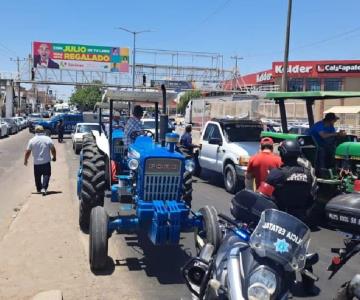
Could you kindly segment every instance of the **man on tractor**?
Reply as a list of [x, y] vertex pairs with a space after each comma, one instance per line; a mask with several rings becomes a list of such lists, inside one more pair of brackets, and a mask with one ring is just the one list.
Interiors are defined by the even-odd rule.
[[343, 131], [336, 132], [334, 125], [339, 118], [333, 113], [327, 113], [324, 119], [316, 123], [310, 128], [309, 133], [313, 138], [317, 146], [317, 158], [315, 163], [315, 167], [318, 172], [323, 169], [332, 169], [335, 165], [336, 137], [341, 137], [347, 134]]
[[[276, 203], [280, 209], [304, 221], [308, 221], [308, 212], [314, 201], [314, 184], [315, 178], [310, 169], [299, 164], [298, 159], [301, 155], [301, 149], [299, 143], [295, 140], [285, 140], [279, 145], [278, 150], [283, 163], [283, 166], [279, 168], [275, 168], [271, 170], [265, 182], [273, 187], [274, 187], [273, 195]], [[261, 193], [261, 185], [259, 190]]]
[[127, 146], [132, 143], [133, 143], [135, 139], [133, 133], [135, 132], [139, 132], [143, 131], [143, 125], [140, 120], [143, 116], [144, 112], [143, 108], [139, 105], [136, 105], [133, 110], [133, 116], [129, 118], [125, 126], [124, 133], [125, 137], [124, 142], [125, 146]]

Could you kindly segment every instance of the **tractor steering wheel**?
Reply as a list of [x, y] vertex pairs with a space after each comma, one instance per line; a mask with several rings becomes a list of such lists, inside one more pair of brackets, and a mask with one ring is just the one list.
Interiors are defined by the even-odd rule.
[[135, 140], [138, 136], [145, 136], [149, 137], [154, 138], [154, 134], [149, 130], [143, 129], [145, 130], [138, 130], [134, 131], [130, 134], [130, 138], [131, 140]]

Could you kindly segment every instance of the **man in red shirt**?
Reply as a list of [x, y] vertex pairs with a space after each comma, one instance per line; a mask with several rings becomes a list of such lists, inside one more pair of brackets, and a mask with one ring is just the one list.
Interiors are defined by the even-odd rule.
[[260, 144], [261, 151], [257, 154], [250, 158], [247, 170], [245, 184], [246, 182], [246, 188], [253, 190], [253, 181], [255, 178], [256, 189], [258, 188], [261, 182], [265, 181], [270, 170], [274, 168], [278, 168], [282, 165], [281, 158], [277, 155], [273, 154], [273, 145], [274, 143], [272, 139], [267, 137], [261, 139]]

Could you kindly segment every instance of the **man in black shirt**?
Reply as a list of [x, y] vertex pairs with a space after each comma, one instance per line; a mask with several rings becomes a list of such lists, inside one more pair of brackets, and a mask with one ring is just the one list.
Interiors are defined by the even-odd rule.
[[306, 166], [303, 164], [299, 164], [298, 160], [301, 155], [301, 149], [299, 143], [295, 140], [286, 140], [281, 143], [278, 149], [283, 162], [283, 167], [272, 169], [267, 177], [266, 182], [275, 188], [273, 195], [280, 210], [287, 212], [303, 221], [308, 222], [308, 209], [312, 206], [314, 198], [315, 188], [314, 182], [315, 178], [311, 170], [311, 166]]

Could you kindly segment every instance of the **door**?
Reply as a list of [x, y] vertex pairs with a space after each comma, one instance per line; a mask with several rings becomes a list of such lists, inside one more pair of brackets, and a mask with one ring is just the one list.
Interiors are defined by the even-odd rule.
[[221, 146], [214, 144], [209, 144], [210, 139], [217, 139], [221, 142], [223, 141], [221, 133], [220, 128], [217, 124], [213, 123], [209, 123], [205, 131], [202, 141], [202, 145], [201, 150], [199, 156], [199, 162], [201, 167], [207, 169], [219, 172], [219, 168], [218, 163], [217, 163], [222, 155], [220, 151]]

